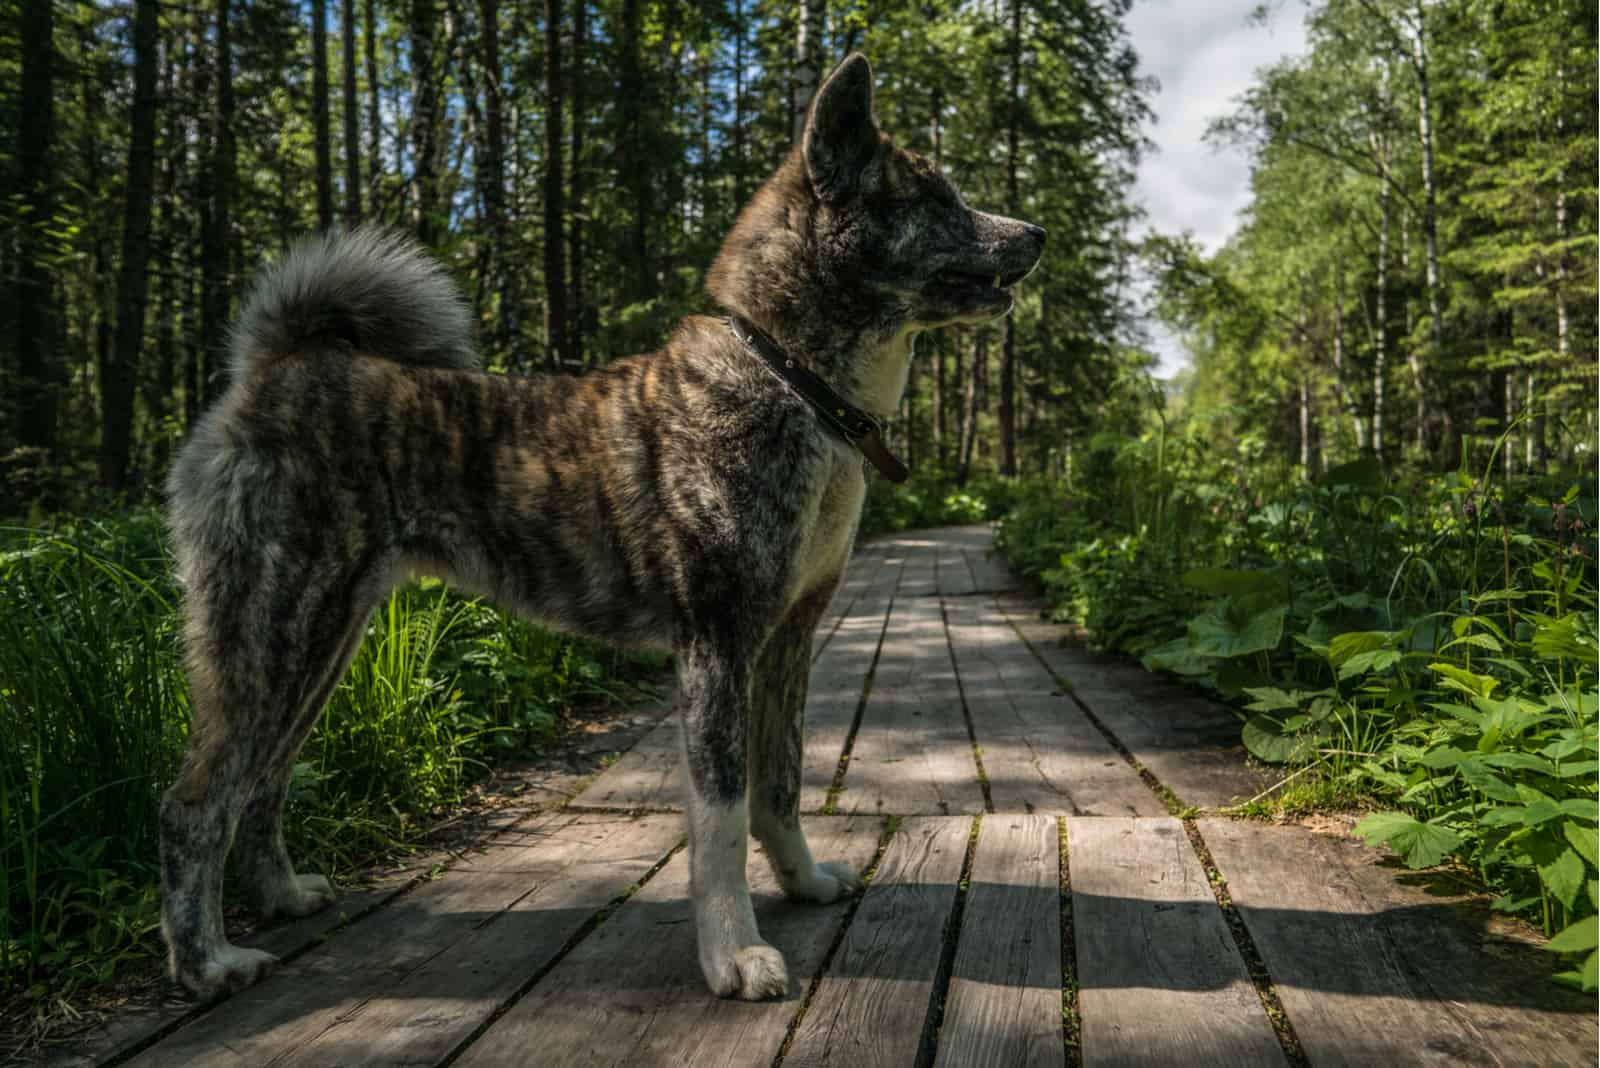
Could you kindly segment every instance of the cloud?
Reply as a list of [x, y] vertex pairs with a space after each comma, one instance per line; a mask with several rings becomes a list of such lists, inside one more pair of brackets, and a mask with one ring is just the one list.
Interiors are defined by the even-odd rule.
[[[1286, 56], [1303, 52], [1305, 45], [1304, 6], [1288, 0], [1275, 3], [1265, 25], [1249, 23], [1252, 0], [1233, 0], [1223, 3], [1196, 3], [1192, 0], [1150, 0], [1135, 4], [1126, 21], [1144, 73], [1160, 81], [1160, 89], [1151, 102], [1158, 120], [1145, 131], [1157, 147], [1139, 165], [1135, 197], [1146, 214], [1146, 228], [1166, 233], [1192, 232], [1207, 250], [1215, 251], [1236, 230], [1241, 212], [1249, 203], [1249, 159], [1242, 151], [1211, 146], [1202, 139], [1209, 122], [1233, 111], [1236, 99], [1255, 82], [1255, 71]], [[1178, 342], [1152, 321], [1146, 324], [1162, 363], [1162, 374], [1170, 374], [1188, 361]]]

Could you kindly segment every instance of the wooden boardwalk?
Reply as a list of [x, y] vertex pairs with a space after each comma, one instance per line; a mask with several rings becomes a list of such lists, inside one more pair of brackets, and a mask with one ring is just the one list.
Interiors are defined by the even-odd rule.
[[786, 999], [756, 1005], [711, 998], [700, 979], [687, 896], [675, 720], [664, 723], [559, 811], [504, 814], [496, 831], [437, 875], [348, 895], [334, 911], [264, 933], [255, 942], [290, 956], [268, 981], [205, 1010], [180, 1005], [118, 1022], [56, 1063], [153, 1065], [431, 1065], [946, 1066], [1595, 1065], [1595, 1002], [1551, 987], [1542, 953], [1486, 934], [1480, 915], [1353, 842], [1295, 827], [1236, 822], [1217, 811], [1273, 781], [1245, 763], [1233, 715], [1132, 665], [1067, 648], [992, 553], [987, 528], [958, 528], [879, 539], [860, 550], [815, 640], [803, 802], [814, 852], [871, 871], [864, 896], [825, 907], [786, 904], [754, 849], [749, 873], [763, 935], [786, 955], [793, 984]]

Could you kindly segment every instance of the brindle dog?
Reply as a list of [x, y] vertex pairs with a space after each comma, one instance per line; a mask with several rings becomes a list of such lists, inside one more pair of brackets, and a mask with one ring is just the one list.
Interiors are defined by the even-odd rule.
[[[256, 283], [232, 335], [231, 384], [188, 439], [170, 476], [170, 530], [185, 599], [193, 720], [186, 761], [162, 803], [163, 927], [174, 978], [202, 998], [252, 984], [274, 959], [226, 942], [220, 898], [224, 859], [232, 847], [246, 896], [264, 916], [309, 914], [335, 900], [327, 879], [294, 871], [280, 835], [281, 808], [295, 757], [357, 648], [374, 606], [407, 574], [426, 571], [564, 629], [617, 641], [669, 644], [674, 652], [685, 749], [691, 881], [701, 967], [712, 991], [754, 1000], [786, 993], [785, 960], [758, 932], [745, 876], [747, 834], [756, 834], [789, 897], [827, 903], [861, 886], [848, 865], [814, 861], [800, 827], [798, 797], [810, 637], [850, 554], [865, 490], [862, 455], [718, 318], [689, 317], [658, 352], [618, 360], [580, 377], [499, 376], [479, 370], [467, 312], [443, 272], [405, 239], [361, 229], [300, 244]], [[1012, 308], [1010, 288], [1037, 264], [1044, 231], [1027, 223], [972, 211], [930, 163], [891, 144], [874, 122], [869, 64], [853, 54], [818, 89], [801, 141], [743, 210], [705, 283], [716, 305], [754, 324], [856, 406], [883, 419], [899, 404], [917, 331], [941, 324], [990, 320]]]

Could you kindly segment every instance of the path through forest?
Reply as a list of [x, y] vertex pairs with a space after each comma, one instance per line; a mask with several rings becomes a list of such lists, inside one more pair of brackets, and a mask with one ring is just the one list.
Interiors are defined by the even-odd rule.
[[786, 999], [754, 1005], [713, 998], [696, 964], [679, 802], [677, 723], [670, 717], [562, 808], [503, 811], [480, 844], [427, 874], [352, 894], [327, 914], [263, 933], [257, 942], [289, 956], [274, 977], [207, 1010], [178, 1005], [119, 1020], [53, 1063], [163, 1065], [843, 1065], [1594, 1065], [1597, 1051], [1594, 1001], [1551, 986], [1545, 955], [1487, 921], [1488, 911], [1435, 876], [1411, 873], [1344, 834], [1230, 819], [1222, 810], [1273, 783], [1273, 770], [1246, 765], [1234, 715], [1170, 681], [1067, 644], [991, 551], [989, 529], [972, 526], [876, 539], [859, 552], [815, 641], [803, 803], [814, 852], [872, 872], [865, 895], [824, 908], [784, 903], [757, 852], [749, 869], [763, 935], [786, 954], [793, 984]]

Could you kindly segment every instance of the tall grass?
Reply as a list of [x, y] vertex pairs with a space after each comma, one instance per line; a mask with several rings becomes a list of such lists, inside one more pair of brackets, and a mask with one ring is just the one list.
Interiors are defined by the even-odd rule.
[[[0, 997], [60, 994], [111, 978], [121, 961], [157, 950], [158, 798], [180, 762], [190, 715], [179, 640], [178, 603], [157, 514], [146, 509], [102, 523], [68, 520], [51, 531], [0, 527]], [[430, 817], [460, 801], [497, 755], [529, 751], [547, 742], [570, 704], [609, 696], [660, 671], [664, 658], [619, 653], [553, 633], [429, 583], [397, 590], [374, 617], [364, 644], [294, 768], [284, 824], [292, 853], [310, 870], [339, 873], [413, 838]]]

